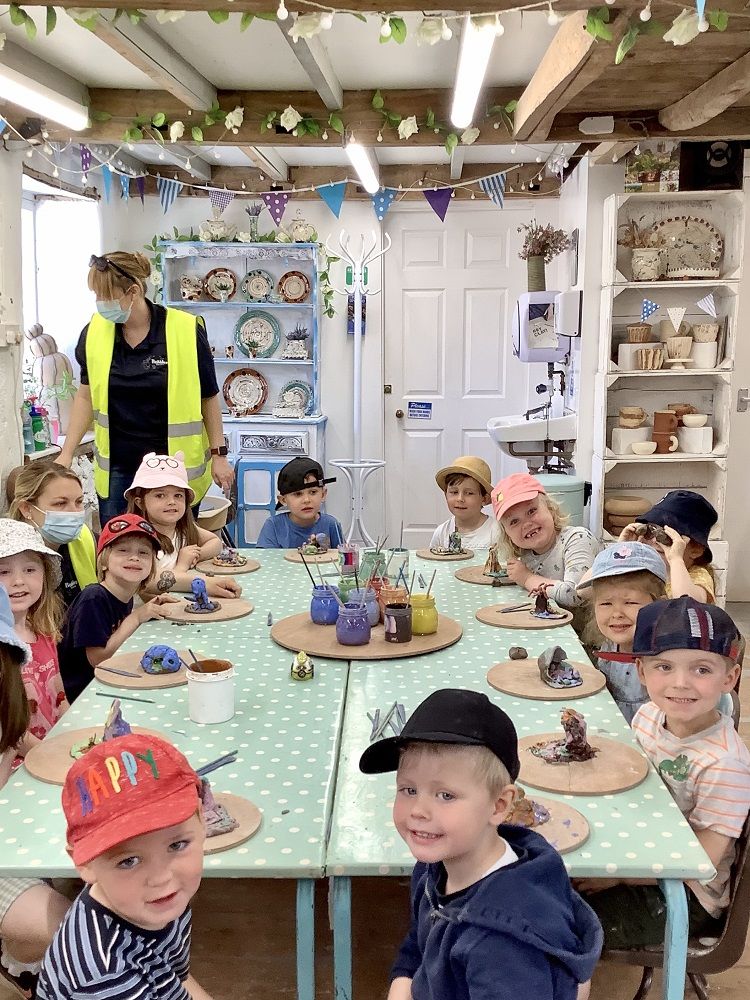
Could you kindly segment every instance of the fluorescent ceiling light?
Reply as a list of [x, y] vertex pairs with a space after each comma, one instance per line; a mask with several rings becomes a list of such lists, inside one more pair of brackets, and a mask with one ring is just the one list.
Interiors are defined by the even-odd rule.
[[88, 91], [83, 85], [66, 74], [10, 42], [6, 42], [4, 49], [0, 53], [0, 98], [30, 111], [44, 119], [50, 119], [75, 131], [79, 131], [89, 127]]
[[464, 22], [451, 115], [451, 123], [458, 128], [467, 128], [472, 122], [480, 90], [483, 83], [496, 34], [495, 24], [487, 19], [477, 24], [471, 16], [467, 16]]
[[363, 186], [368, 193], [374, 194], [378, 191], [380, 186], [379, 179], [372, 161], [371, 154], [368, 149], [352, 139], [345, 144], [345, 148], [350, 161], [356, 172]]

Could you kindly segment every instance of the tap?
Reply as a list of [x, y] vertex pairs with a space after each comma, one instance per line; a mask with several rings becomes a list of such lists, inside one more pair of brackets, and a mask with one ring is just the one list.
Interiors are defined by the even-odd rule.
[[530, 418], [532, 416], [543, 412], [546, 418], [549, 408], [549, 402], [547, 402], [542, 405], [535, 408], [531, 408], [524, 413], [524, 418], [528, 421]]

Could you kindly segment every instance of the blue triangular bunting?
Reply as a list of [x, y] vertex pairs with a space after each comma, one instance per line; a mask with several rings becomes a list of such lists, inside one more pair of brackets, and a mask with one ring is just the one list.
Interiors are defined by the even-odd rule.
[[388, 188], [382, 188], [371, 197], [374, 209], [378, 222], [383, 220], [396, 194], [396, 189]]
[[480, 187], [490, 200], [499, 207], [503, 209], [506, 182], [505, 173], [498, 173], [478, 180]]
[[102, 169], [103, 192], [105, 201], [109, 203], [111, 195], [111, 182], [112, 178], [111, 169], [108, 164], [103, 164]]
[[183, 186], [182, 183], [176, 180], [159, 177], [157, 179], [157, 189], [164, 214], [166, 214], [172, 206], [175, 200]]
[[339, 216], [344, 199], [346, 190], [346, 182], [332, 183], [315, 188], [316, 193], [318, 194], [337, 219]]
[[130, 182], [130, 178], [124, 174], [120, 174], [119, 178], [121, 190], [121, 198], [127, 201], [129, 200]]

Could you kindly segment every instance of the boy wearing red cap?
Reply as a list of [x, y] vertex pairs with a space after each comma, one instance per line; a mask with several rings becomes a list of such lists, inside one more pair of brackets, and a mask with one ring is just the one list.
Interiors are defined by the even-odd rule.
[[44, 958], [37, 988], [37, 1000], [71, 1000], [96, 996], [119, 1000], [212, 1000], [189, 974], [191, 912], [189, 904], [201, 881], [205, 832], [200, 811], [200, 780], [179, 750], [157, 737], [132, 734], [99, 744], [72, 765], [63, 788], [62, 803], [67, 822], [67, 850], [86, 885], [61, 924]]
[[161, 605], [178, 600], [164, 593], [133, 611], [133, 599], [138, 590], [149, 582], [154, 574], [160, 539], [156, 531], [140, 514], [124, 514], [107, 522], [99, 539], [97, 551], [97, 571], [100, 582], [86, 587], [71, 605], [59, 650], [61, 675], [68, 700], [71, 704], [93, 678], [94, 668], [115, 654], [124, 641], [134, 633], [141, 623], [164, 616]]

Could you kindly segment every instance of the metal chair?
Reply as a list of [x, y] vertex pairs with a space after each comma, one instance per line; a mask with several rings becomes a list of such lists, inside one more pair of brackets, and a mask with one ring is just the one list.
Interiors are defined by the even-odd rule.
[[[699, 1000], [708, 1000], [709, 990], [706, 976], [726, 971], [735, 965], [743, 955], [750, 919], [750, 815], [738, 840], [737, 858], [733, 867], [730, 888], [730, 901], [720, 936], [709, 944], [703, 945], [698, 941], [690, 941], [688, 945], [687, 962], [687, 976]], [[643, 967], [642, 979], [633, 1000], [643, 1000], [648, 994], [652, 984], [654, 968], [663, 968], [663, 954], [662, 950], [624, 949], [605, 949], [600, 959], [604, 962]]]

